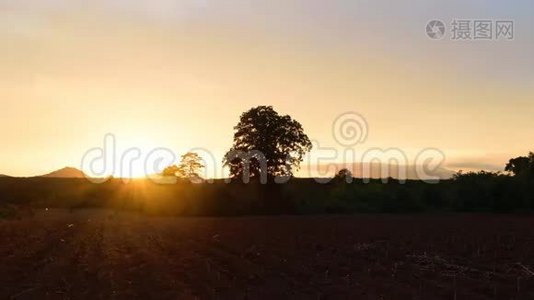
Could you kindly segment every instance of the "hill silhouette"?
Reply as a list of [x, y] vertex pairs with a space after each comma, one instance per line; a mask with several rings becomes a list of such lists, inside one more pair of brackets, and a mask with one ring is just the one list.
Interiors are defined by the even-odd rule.
[[71, 167], [67, 167], [60, 169], [44, 175], [38, 177], [51, 178], [85, 178], [86, 176], [81, 170]]

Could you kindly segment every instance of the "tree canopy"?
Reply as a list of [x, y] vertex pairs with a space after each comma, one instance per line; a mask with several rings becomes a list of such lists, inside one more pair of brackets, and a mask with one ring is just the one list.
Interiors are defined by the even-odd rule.
[[351, 183], [353, 179], [353, 175], [351, 171], [350, 170], [346, 168], [342, 168], [342, 169], [338, 171], [334, 177], [334, 181], [337, 182], [344, 182]]
[[510, 159], [506, 166], [505, 167], [505, 171], [511, 172], [515, 175], [534, 174], [534, 153], [530, 152], [528, 156], [522, 156]]
[[178, 176], [181, 177], [191, 179], [199, 179], [200, 177], [199, 172], [205, 167], [202, 163], [202, 158], [196, 153], [192, 152], [188, 152], [181, 156], [181, 160], [177, 172]]
[[235, 178], [243, 176], [253, 178], [273, 178], [279, 176], [287, 177], [293, 175], [292, 168], [298, 168], [305, 154], [311, 150], [312, 145], [308, 137], [304, 132], [301, 124], [287, 115], [280, 115], [270, 106], [259, 106], [242, 113], [238, 124], [234, 127], [235, 131], [233, 141], [233, 145], [224, 158], [224, 162], [230, 169], [230, 175]]
[[205, 167], [202, 163], [202, 158], [196, 153], [192, 152], [188, 152], [181, 156], [181, 162], [177, 165], [172, 165], [165, 168], [162, 173], [163, 176], [175, 176], [186, 179], [194, 180], [198, 180], [202, 177], [198, 173]]

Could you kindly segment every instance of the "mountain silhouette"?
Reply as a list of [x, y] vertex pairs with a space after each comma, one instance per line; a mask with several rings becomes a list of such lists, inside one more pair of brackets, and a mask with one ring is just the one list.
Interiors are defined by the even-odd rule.
[[74, 168], [70, 167], [67, 167], [60, 169], [44, 175], [38, 177], [53, 178], [85, 178], [86, 176], [81, 170]]

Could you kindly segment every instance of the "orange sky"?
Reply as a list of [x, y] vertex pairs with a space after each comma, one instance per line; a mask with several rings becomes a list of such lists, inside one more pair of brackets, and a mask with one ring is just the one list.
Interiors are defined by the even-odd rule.
[[[131, 5], [123, 1], [84, 4], [73, 1], [42, 1], [0, 2], [0, 140], [0, 173], [18, 176], [38, 175], [67, 165], [78, 167], [85, 150], [101, 145], [106, 132], [114, 134], [121, 149], [138, 146], [146, 152], [155, 147], [167, 147], [181, 154], [194, 146], [209, 149], [219, 161], [232, 142], [233, 128], [242, 112], [256, 105], [273, 105], [279, 113], [289, 114], [302, 123], [306, 133], [323, 146], [344, 149], [332, 138], [332, 124], [337, 115], [355, 110], [365, 117], [369, 125], [368, 140], [355, 148], [358, 152], [373, 147], [403, 149], [409, 158], [428, 146], [438, 148], [446, 154], [446, 166], [453, 169], [502, 167], [508, 158], [533, 150], [534, 128], [531, 124], [534, 113], [534, 64], [533, 5], [527, 1], [518, 1], [513, 10], [496, 3], [452, 1], [448, 4], [430, 1], [412, 1], [412, 5], [390, 4], [384, 1], [337, 1], [328, 6], [320, 1], [247, 1], [205, 1], [139, 1]], [[428, 39], [424, 32], [426, 21], [435, 18], [450, 20], [455, 17], [515, 19], [516, 36], [513, 41], [464, 42]]]

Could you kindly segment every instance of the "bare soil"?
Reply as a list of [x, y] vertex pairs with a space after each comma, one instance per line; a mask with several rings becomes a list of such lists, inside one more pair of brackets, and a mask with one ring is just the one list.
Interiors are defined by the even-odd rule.
[[287, 298], [344, 299], [534, 299], [534, 217], [526, 215], [373, 215], [349, 216], [291, 216], [224, 218], [171, 218], [146, 216], [103, 210], [64, 211], [50, 210], [19, 220], [0, 220], [0, 299], [31, 299], [195, 299], [283, 299]]

